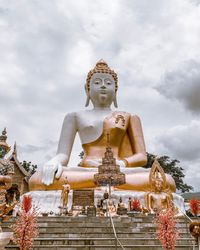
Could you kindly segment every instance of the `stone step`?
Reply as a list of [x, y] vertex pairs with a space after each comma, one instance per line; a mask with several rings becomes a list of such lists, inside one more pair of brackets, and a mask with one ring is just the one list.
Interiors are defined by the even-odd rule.
[[[67, 227], [65, 226], [71, 227], [75, 227], [80, 226], [80, 227], [84, 226], [93, 227], [99, 226], [97, 227], [104, 227], [105, 225], [109, 226], [110, 225], [110, 221], [104, 220], [106, 221], [92, 222], [83, 221], [77, 222], [57, 221], [58, 222], [50, 221], [38, 221], [38, 225], [42, 226], [43, 227], [47, 226], [50, 227]], [[119, 221], [115, 222], [114, 220], [114, 225], [117, 227], [126, 227], [131, 226], [129, 225], [136, 227], [134, 226], [149, 225], [155, 225], [155, 223], [153, 221], [149, 222], [141, 222], [143, 221], [137, 222], [132, 221], [128, 222], [121, 222]], [[9, 226], [14, 223], [15, 223], [15, 220], [11, 220], [13, 221], [5, 222], [4, 221], [3, 226]], [[182, 222], [178, 222], [177, 225], [183, 227], [188, 225], [190, 223]], [[97, 223], [99, 224], [96, 224]]]
[[[100, 234], [98, 235], [113, 233], [113, 229], [110, 227], [98, 228], [100, 227], [92, 228], [94, 227], [88, 228], [90, 227], [86, 227], [78, 228], [80, 227], [74, 228], [68, 228], [70, 227], [62, 228], [53, 228], [55, 227], [50, 228], [46, 227], [44, 228], [40, 227], [39, 229], [39, 233], [42, 235], [46, 235], [46, 236], [54, 234], [55, 235], [61, 236], [63, 234], [68, 235], [77, 234], [81, 235], [86, 234]], [[149, 227], [141, 228], [138, 227], [134, 228], [116, 228], [116, 232], [119, 236], [119, 234], [124, 234], [131, 235], [136, 233], [147, 234], [149, 233], [154, 234], [156, 233], [156, 228], [154, 227]], [[189, 229], [187, 228], [179, 228], [180, 235], [181, 234], [189, 234]], [[7, 232], [12, 231], [12, 229], [8, 227], [2, 227], [3, 231]]]
[[[93, 246], [89, 245], [72, 245], [68, 246], [64, 245], [51, 245], [47, 246], [43, 245], [43, 246], [34, 245], [33, 248], [35, 250], [47, 250], [51, 249], [56, 250], [96, 250], [103, 250], [116, 249], [116, 245], [115, 244], [113, 245], [102, 244], [97, 246], [98, 245]], [[153, 245], [147, 244], [149, 245], [144, 244], [140, 245], [134, 245], [136, 244], [132, 245], [124, 245], [125, 250], [131, 250], [135, 249], [140, 250], [161, 250], [162, 248], [163, 247], [159, 244], [160, 245]], [[193, 246], [187, 245], [178, 245], [180, 246], [176, 246], [176, 250], [194, 250]], [[6, 249], [18, 250], [20, 249], [15, 246], [11, 246], [6, 247]], [[119, 250], [123, 249], [118, 245], [117, 250], [121, 249]], [[199, 249], [197, 248], [195, 248], [195, 250]]]
[[[90, 217], [47, 217], [38, 217], [39, 237], [35, 240], [33, 250], [47, 250], [51, 249], [60, 250], [64, 249], [71, 250], [69, 249], [102, 250], [115, 249], [115, 241], [112, 226], [111, 228], [110, 218]], [[135, 217], [119, 217], [113, 218], [114, 224], [116, 228], [116, 232], [121, 241], [124, 245], [126, 250], [132, 249], [145, 250], [157, 250], [162, 248], [159, 242], [156, 238], [156, 225], [153, 223], [154, 217], [150, 216], [145, 217], [141, 216]], [[176, 249], [193, 249], [194, 240], [191, 237], [189, 233], [189, 222], [182, 218], [181, 219], [177, 219], [178, 223], [177, 225], [179, 229], [181, 238], [177, 243]], [[3, 231], [11, 231], [10, 226], [15, 222], [15, 218], [10, 221], [2, 223]], [[6, 249], [13, 249], [11, 250], [19, 249], [14, 245], [10, 244]]]
[[[37, 218], [38, 222], [66, 222], [70, 223], [83, 222], [81, 223], [87, 222], [92, 223], [96, 222], [101, 223], [109, 222], [111, 218], [107, 217], [76, 217], [58, 216], [48, 216], [46, 217], [39, 217]], [[144, 216], [130, 217], [124, 216], [126, 217], [120, 216], [122, 217], [113, 217], [114, 224], [115, 223], [119, 222], [121, 223], [140, 222], [146, 223], [151, 222], [155, 219], [155, 217], [150, 215], [148, 216]], [[189, 221], [185, 218], [178, 218], [176, 219], [178, 223], [186, 223]], [[11, 221], [17, 220], [16, 219], [16, 218], [12, 218]]]
[[[103, 228], [103, 231], [102, 228], [89, 228], [85, 227], [87, 228], [74, 228], [73, 230], [70, 228], [39, 228], [39, 233], [42, 234], [64, 234], [62, 233], [69, 234], [92, 234], [113, 233], [112, 228]], [[126, 228], [120, 228], [122, 229], [116, 228], [116, 233], [119, 234], [130, 234], [139, 232], [142, 233], [156, 233], [155, 228], [150, 228], [150, 227], [148, 228], [143, 228], [143, 230], [142, 230], [139, 228], [132, 229]], [[188, 233], [188, 229], [183, 229], [182, 228], [181, 233]], [[12, 231], [10, 229], [6, 230], [3, 229], [3, 231]]]
[[[94, 233], [86, 234], [78, 234], [74, 233], [66, 234], [63, 233], [59, 234], [53, 234], [55, 233], [50, 234], [40, 233], [40, 238], [47, 238], [51, 237], [58, 238], [101, 238], [99, 239], [104, 238], [109, 237], [109, 238], [113, 236], [113, 232], [109, 232], [111, 233], [104, 233], [98, 234]], [[145, 238], [155, 237], [155, 233], [140, 233], [135, 232], [137, 233], [128, 233], [130, 234], [124, 233], [118, 233], [117, 236], [121, 238]], [[190, 234], [186, 233], [180, 233], [180, 237], [183, 238], [190, 238]]]
[[[97, 245], [101, 244], [105, 242], [110, 245], [115, 244], [115, 238], [69, 238], [56, 238], [50, 237], [52, 238], [38, 238], [36, 239], [34, 244], [37, 245]], [[145, 241], [141, 238], [118, 238], [120, 241], [122, 245], [131, 245], [135, 244], [136, 245], [140, 245], [144, 244], [144, 242], [149, 242], [147, 243], [151, 245], [155, 244], [155, 245], [159, 244], [159, 240], [153, 237], [148, 237], [150, 238], [145, 238]], [[190, 245], [195, 242], [194, 241], [193, 239], [189, 238], [181, 238], [177, 241], [177, 245]]]
[[[82, 228], [89, 227], [87, 228], [92, 228], [96, 227], [101, 228], [110, 227], [111, 225], [111, 223], [110, 222], [94, 223], [72, 223], [54, 222], [39, 222], [38, 225], [39, 227], [44, 228], [46, 227], [51, 228], [77, 228], [77, 227]], [[121, 223], [117, 222], [119, 223], [114, 223], [115, 227], [118, 228], [132, 228], [141, 227], [139, 228], [150, 227], [155, 228], [157, 224], [153, 223], [146, 223], [142, 222], [138, 223]], [[189, 225], [189, 223], [177, 223], [177, 226], [180, 228], [187, 228]], [[9, 227], [16, 222], [4, 222], [2, 225], [3, 228]]]
[[[73, 232], [67, 233], [40, 233], [39, 236], [41, 238], [52, 238], [50, 237], [57, 238], [97, 238], [112, 238], [113, 236], [113, 231], [111, 230], [110, 232], [106, 233], [95, 233], [93, 232], [88, 234], [82, 233], [71, 233]], [[117, 233], [117, 236], [120, 238], [141, 238], [145, 239], [147, 238], [156, 237], [156, 233], [154, 232], [142, 232], [126, 233], [122, 232], [124, 233]], [[180, 235], [181, 238], [191, 238], [190, 234], [188, 232], [184, 233], [181, 232]], [[8, 231], [12, 231], [10, 230], [4, 230], [4, 232]]]

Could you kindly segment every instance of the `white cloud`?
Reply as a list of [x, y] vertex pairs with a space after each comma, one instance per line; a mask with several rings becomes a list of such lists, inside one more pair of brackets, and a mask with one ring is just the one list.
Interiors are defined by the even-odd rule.
[[200, 62], [192, 60], [191, 60], [179, 65], [178, 69], [174, 70], [175, 71], [167, 72], [164, 76], [162, 82], [162, 84], [157, 88], [160, 92], [162, 94], [168, 98], [177, 100], [181, 102], [188, 109], [193, 112], [199, 113], [200, 109]]
[[167, 152], [174, 157], [187, 161], [189, 160], [193, 161], [196, 160], [200, 160], [200, 144], [198, 143], [200, 140], [200, 121], [198, 120], [193, 120], [187, 125], [181, 125], [173, 127], [165, 131], [156, 138], [158, 143], [161, 148], [163, 152]]
[[[186, 108], [193, 111], [197, 114], [199, 110], [198, 92], [199, 88], [198, 81], [200, 54], [199, 46], [200, 42], [200, 21], [199, 23], [200, 7], [196, 1], [182, 0], [174, 0], [164, 1], [156, 0], [150, 1], [144, 0], [140, 1], [102, 0], [91, 1], [87, 0], [42, 0], [20, 0], [16, 1], [9, 0], [0, 2], [0, 101], [0, 127], [7, 126], [9, 142], [12, 146], [15, 140], [21, 148], [18, 156], [22, 159], [31, 160], [41, 165], [56, 151], [56, 144], [49, 146], [47, 139], [54, 142], [58, 140], [63, 118], [66, 113], [84, 108], [85, 99], [84, 85], [87, 72], [93, 67], [96, 61], [103, 58], [118, 72], [120, 84], [118, 96], [120, 109], [139, 114], [143, 124], [148, 151], [153, 150], [159, 153], [159, 147], [154, 142], [154, 138], [164, 131], [177, 126], [185, 126], [193, 118], [193, 113], [186, 112]], [[78, 140], [76, 141], [70, 164], [74, 165], [81, 148]], [[163, 89], [156, 89], [163, 74]], [[27, 150], [27, 144], [42, 150], [35, 151]], [[184, 88], [181, 84], [180, 78], [183, 78]], [[166, 90], [166, 80], [169, 88]], [[189, 155], [187, 161], [192, 161]], [[178, 129], [173, 135], [178, 134]], [[189, 178], [192, 172], [188, 172]], [[184, 62], [189, 62], [180, 66]]]
[[164, 131], [155, 137], [153, 142], [155, 147], [157, 151], [156, 151], [158, 155], [169, 155], [171, 158], [180, 160], [180, 165], [184, 168], [186, 177], [185, 178], [186, 182], [187, 182], [195, 188], [195, 190], [199, 190], [199, 180], [200, 174], [199, 176], [200, 148], [200, 143], [199, 145], [200, 137], [200, 120], [192, 120], [189, 124], [172, 127]]

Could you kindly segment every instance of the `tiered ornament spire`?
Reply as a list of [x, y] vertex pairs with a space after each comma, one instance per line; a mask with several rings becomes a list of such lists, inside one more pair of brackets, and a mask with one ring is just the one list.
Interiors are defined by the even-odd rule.
[[106, 150], [102, 159], [102, 165], [98, 166], [98, 173], [94, 175], [94, 183], [98, 186], [108, 186], [106, 185], [113, 186], [118, 186], [124, 184], [125, 184], [125, 174], [120, 171], [120, 166], [116, 164], [116, 160], [113, 156], [112, 148], [110, 147], [109, 143], [109, 134], [107, 134], [107, 145]]
[[5, 150], [7, 154], [10, 150], [10, 148], [6, 141], [7, 139], [7, 132], [5, 127], [3, 131], [2, 130], [2, 135], [0, 137], [0, 147], [5, 149]]

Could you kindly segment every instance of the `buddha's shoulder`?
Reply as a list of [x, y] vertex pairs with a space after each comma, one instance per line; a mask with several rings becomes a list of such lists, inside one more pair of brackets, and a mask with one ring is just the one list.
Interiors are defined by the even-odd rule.
[[130, 118], [134, 120], [140, 120], [139, 116], [137, 114], [133, 114], [125, 111], [115, 111], [112, 113], [116, 116], [120, 116], [120, 115], [125, 117], [126, 118]]
[[86, 116], [87, 116], [88, 112], [87, 110], [82, 110], [78, 111], [72, 112], [66, 114], [65, 117], [65, 119], [76, 119], [83, 116], [83, 117]]

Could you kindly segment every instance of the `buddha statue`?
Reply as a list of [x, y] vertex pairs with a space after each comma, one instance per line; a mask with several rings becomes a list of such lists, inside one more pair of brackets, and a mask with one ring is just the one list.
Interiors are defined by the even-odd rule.
[[70, 185], [68, 184], [68, 180], [66, 179], [62, 187], [61, 198], [62, 208], [63, 212], [65, 210], [67, 210], [68, 201], [70, 189]]
[[111, 200], [108, 200], [108, 210], [111, 215], [111, 216], [115, 216], [117, 211], [117, 210], [114, 204], [113, 200], [109, 199]]
[[[109, 68], [108, 64], [104, 60], [99, 60], [93, 69], [88, 72], [85, 88], [87, 97], [86, 104], [87, 108], [92, 101], [93, 109], [75, 112], [67, 114], [64, 120], [61, 132], [56, 156], [43, 165], [42, 171], [38, 171], [30, 178], [29, 185], [31, 191], [41, 190], [61, 190], [66, 177], [72, 189], [91, 188], [97, 188], [93, 180], [95, 174], [98, 170], [98, 166], [102, 164], [102, 160], [107, 144], [107, 134], [109, 134], [109, 144], [112, 149], [116, 164], [120, 166], [120, 171], [126, 174], [126, 183], [117, 187], [120, 190], [146, 191], [150, 189], [149, 176], [149, 170], [141, 167], [146, 164], [147, 158], [142, 128], [139, 116], [122, 111], [111, 111], [112, 102], [117, 109], [117, 101], [118, 79], [117, 74]], [[70, 156], [76, 133], [79, 134], [83, 149], [84, 155], [80, 166], [68, 166]], [[171, 191], [175, 191], [175, 184], [173, 178], [167, 174], [166, 180]]]
[[151, 192], [147, 193], [146, 199], [147, 207], [150, 213], [153, 214], [159, 211], [164, 211], [171, 207], [173, 205], [172, 200], [173, 202], [173, 198], [172, 194], [166, 185], [166, 177], [164, 172], [157, 160], [155, 160], [152, 166], [149, 178], [150, 178], [151, 187]]

